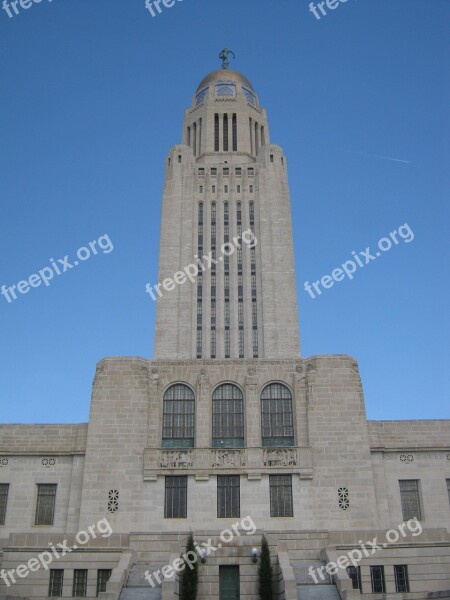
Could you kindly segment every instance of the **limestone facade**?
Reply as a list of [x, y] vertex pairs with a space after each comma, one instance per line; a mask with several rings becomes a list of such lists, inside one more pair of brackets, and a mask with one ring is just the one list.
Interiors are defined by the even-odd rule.
[[[177, 577], [167, 577], [160, 588], [151, 589], [143, 574], [171, 564], [182, 553], [190, 530], [199, 544], [208, 540], [216, 548], [200, 566], [199, 600], [226, 600], [221, 585], [221, 567], [238, 566], [241, 600], [258, 599], [257, 565], [252, 560], [252, 548], [260, 548], [263, 532], [269, 541], [274, 569], [274, 590], [276, 599], [319, 598], [331, 585], [331, 577], [315, 588], [308, 567], [320, 568], [377, 538], [380, 548], [361, 557], [358, 590], [343, 567], [332, 578], [342, 600], [364, 598], [450, 598], [450, 421], [367, 421], [358, 364], [348, 355], [300, 357], [286, 158], [280, 148], [270, 143], [268, 121], [250, 82], [236, 71], [221, 70], [203, 79], [185, 116], [182, 144], [173, 147], [166, 161], [159, 269], [160, 282], [189, 265], [198, 251], [218, 253], [222, 243], [250, 228], [258, 240], [254, 253], [245, 245], [215, 269], [205, 271], [201, 279], [179, 285], [158, 300], [154, 360], [131, 357], [106, 358], [98, 363], [93, 384], [89, 423], [76, 425], [0, 425], [0, 595], [41, 599], [51, 596], [51, 572], [43, 566], [24, 575], [18, 567], [65, 540], [71, 550], [48, 567], [63, 570], [63, 583], [56, 596], [130, 600], [139, 597], [171, 599], [180, 597]], [[46, 525], [35, 524], [40, 485], [55, 486], [54, 513]], [[410, 517], [402, 481], [417, 488], [420, 533], [403, 525]], [[238, 487], [231, 516], [221, 516], [219, 486], [227, 475]], [[92, 535], [81, 545], [78, 536], [107, 519], [109, 535]], [[184, 486], [186, 512], [168, 489], [174, 483]], [[407, 566], [409, 592], [398, 591], [398, 570]], [[374, 566], [384, 568], [383, 593], [374, 590]], [[97, 590], [98, 572], [112, 571], [105, 587]], [[81, 569], [87, 578], [84, 590], [75, 584]], [[220, 536], [226, 528], [235, 533], [226, 543]], [[185, 393], [183, 404], [176, 405], [177, 393]], [[254, 527], [242, 528], [243, 519], [248, 517]], [[8, 586], [8, 570], [17, 580]], [[173, 516], [170, 497], [180, 513]], [[227, 438], [231, 422], [237, 433]], [[232, 527], [241, 521], [239, 535]]]

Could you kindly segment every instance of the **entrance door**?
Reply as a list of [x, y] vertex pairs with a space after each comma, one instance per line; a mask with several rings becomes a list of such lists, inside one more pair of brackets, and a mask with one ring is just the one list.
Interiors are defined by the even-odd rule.
[[240, 589], [239, 566], [219, 566], [219, 578], [220, 600], [239, 600], [240, 596]]

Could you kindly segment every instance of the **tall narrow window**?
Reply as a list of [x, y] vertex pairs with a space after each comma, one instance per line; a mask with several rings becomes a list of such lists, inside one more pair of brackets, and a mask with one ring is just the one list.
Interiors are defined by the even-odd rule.
[[360, 567], [359, 567], [349, 566], [351, 567], [347, 567], [347, 571], [348, 575], [352, 582], [352, 587], [353, 589], [362, 590], [361, 581], [361, 576]]
[[416, 518], [420, 521], [422, 518], [422, 514], [419, 487], [419, 480], [399, 480], [402, 509], [403, 513], [403, 520], [406, 521]]
[[165, 505], [164, 518], [187, 518], [187, 476], [165, 476]]
[[[231, 350], [231, 345], [230, 330], [226, 328], [225, 333], [225, 358], [230, 358]], [[225, 302], [225, 307], [228, 303], [229, 306], [229, 302]]]
[[223, 120], [223, 150], [227, 153], [229, 148], [228, 143], [228, 115], [224, 113]]
[[233, 151], [237, 151], [237, 115], [234, 113], [232, 117], [232, 129], [233, 147]]
[[214, 148], [216, 152], [218, 152], [220, 148], [219, 147], [219, 115], [216, 113], [214, 117]]
[[191, 129], [189, 125], [187, 128], [187, 140], [188, 146], [191, 146]]
[[238, 333], [239, 349], [239, 358], [244, 358], [244, 345], [245, 347], [244, 338], [244, 330], [241, 328], [240, 328]]
[[53, 525], [55, 506], [57, 484], [37, 484], [37, 499], [35, 521], [35, 525]]
[[[202, 271], [199, 271], [197, 279], [197, 322], [196, 345], [196, 354], [197, 358], [202, 358], [203, 347], [202, 322], [202, 312], [201, 307], [203, 295], [203, 277]], [[198, 256], [203, 256], [203, 238], [204, 214], [203, 216], [204, 207], [203, 202], [200, 202], [198, 206], [198, 241], [197, 250]]]
[[201, 153], [202, 145], [202, 118], [200, 118], [199, 120], [199, 124], [198, 143], [198, 155], [202, 154]]
[[216, 230], [216, 204], [214, 201], [211, 205], [211, 257], [213, 261], [211, 265], [211, 278], [210, 285], [211, 307], [211, 319], [210, 324], [211, 328], [210, 337], [210, 358], [216, 358], [216, 265], [214, 261], [216, 258], [216, 245], [217, 241]]
[[61, 597], [63, 594], [63, 589], [64, 569], [50, 569], [49, 583], [48, 596], [51, 597]]
[[5, 525], [7, 505], [9, 489], [9, 484], [0, 484], [0, 525]]
[[449, 502], [450, 505], [450, 479], [448, 479], [446, 481], [447, 485], [447, 489]]
[[211, 330], [210, 347], [210, 354], [212, 359], [216, 358], [216, 330], [214, 329]]
[[88, 570], [86, 569], [74, 569], [73, 581], [72, 596], [75, 597], [86, 597], [87, 586], [87, 582]]
[[292, 475], [269, 475], [270, 495], [270, 513], [271, 517], [293, 517], [292, 483]]
[[372, 588], [372, 592], [379, 593], [385, 593], [385, 585], [384, 566], [371, 566], [370, 568]]
[[292, 446], [294, 442], [293, 417], [292, 408], [292, 397], [288, 388], [280, 383], [274, 383], [267, 386], [263, 391], [261, 397], [262, 438], [263, 446]]
[[396, 592], [410, 592], [409, 585], [408, 569], [407, 565], [394, 565], [394, 573], [396, 589]]
[[167, 448], [186, 447], [194, 447], [194, 427], [195, 399], [193, 391], [187, 386], [183, 384], [174, 384], [164, 393], [163, 408], [163, 436], [162, 445]]
[[[224, 350], [225, 358], [230, 358], [231, 349], [230, 328], [230, 257], [227, 255], [224, 256], [224, 325], [225, 329], [224, 342]], [[229, 205], [227, 201], [224, 205], [224, 236], [223, 240], [225, 244], [229, 242]]]
[[213, 436], [212, 443], [213, 447], [225, 448], [240, 447], [244, 447], [244, 410], [243, 395], [240, 389], [236, 386], [232, 384], [224, 384], [215, 389], [213, 396]]
[[255, 142], [255, 154], [258, 154], [259, 148], [259, 127], [258, 123], [255, 122], [255, 127], [254, 125], [255, 132], [254, 130]]
[[261, 128], [261, 146], [265, 146], [266, 142], [265, 141], [265, 129], [263, 125]]
[[253, 156], [253, 130], [252, 119], [250, 116], [249, 120], [249, 124], [250, 142], [250, 148], [251, 152], [250, 152]]
[[194, 123], [193, 126], [193, 152], [195, 156], [197, 153], [197, 123]]
[[106, 587], [107, 583], [111, 577], [112, 571], [111, 569], [100, 569], [98, 570], [97, 571], [97, 587], [96, 596], [98, 597], [99, 593], [102, 592], [106, 592]]
[[240, 518], [240, 475], [226, 475], [224, 476], [217, 476], [217, 514], [218, 518]]
[[[243, 262], [242, 245], [238, 245], [237, 250], [237, 265], [238, 273], [237, 271], [238, 281], [238, 325], [239, 329], [238, 334], [238, 342], [239, 358], [244, 358], [244, 354], [245, 350], [244, 345], [244, 313], [243, 290]], [[237, 234], [240, 240], [242, 236], [242, 206], [239, 201], [236, 206], [237, 208]]]

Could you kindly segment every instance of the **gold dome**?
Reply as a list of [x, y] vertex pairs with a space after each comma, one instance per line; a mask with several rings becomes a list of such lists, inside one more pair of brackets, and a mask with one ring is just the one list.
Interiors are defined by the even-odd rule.
[[210, 82], [219, 81], [233, 81], [241, 83], [245, 87], [254, 92], [253, 86], [245, 76], [238, 72], [230, 69], [220, 69], [210, 73], [202, 80], [197, 89], [197, 93], [198, 92], [208, 86]]

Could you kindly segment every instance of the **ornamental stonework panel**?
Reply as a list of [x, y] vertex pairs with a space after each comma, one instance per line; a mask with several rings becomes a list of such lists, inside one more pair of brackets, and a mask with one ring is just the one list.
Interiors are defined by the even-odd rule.
[[265, 449], [264, 454], [263, 463], [265, 467], [282, 467], [297, 466], [297, 454], [295, 448], [283, 448], [281, 449]]
[[232, 467], [239, 468], [246, 467], [247, 463], [246, 454], [244, 450], [234, 450], [223, 449], [219, 450], [214, 450], [212, 453], [212, 468], [223, 468]]
[[184, 469], [193, 467], [193, 455], [192, 451], [188, 450], [170, 450], [161, 452], [160, 463], [159, 463], [161, 468], [176, 469]]

